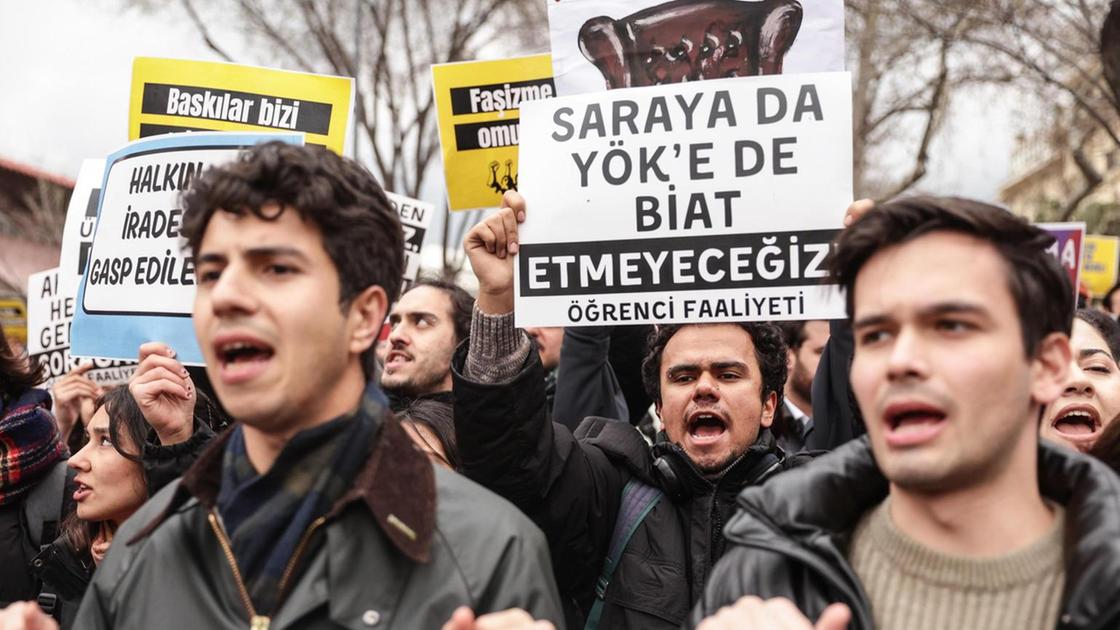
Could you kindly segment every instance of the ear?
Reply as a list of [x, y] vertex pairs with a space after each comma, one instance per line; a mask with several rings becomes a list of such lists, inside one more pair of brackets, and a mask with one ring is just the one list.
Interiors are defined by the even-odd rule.
[[776, 392], [770, 392], [762, 405], [762, 411], [760, 419], [760, 423], [761, 427], [769, 428], [773, 423], [778, 401], [778, 397]]
[[367, 288], [352, 299], [348, 314], [348, 322], [350, 350], [352, 354], [359, 355], [367, 350], [375, 344], [385, 318], [388, 306], [387, 294], [382, 287], [374, 285]]
[[1072, 359], [1072, 353], [1069, 337], [1063, 333], [1051, 333], [1039, 342], [1031, 367], [1031, 388], [1032, 402], [1041, 405], [1049, 404], [1058, 398], [1065, 389]]
[[787, 347], [787, 379], [789, 373], [792, 372], [796, 359], [796, 353], [794, 349]]

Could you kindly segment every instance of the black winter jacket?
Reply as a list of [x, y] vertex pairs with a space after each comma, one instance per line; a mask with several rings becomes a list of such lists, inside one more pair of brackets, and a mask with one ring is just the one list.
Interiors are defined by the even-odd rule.
[[479, 384], [462, 376], [468, 344], [462, 344], [453, 361], [457, 437], [466, 475], [516, 504], [547, 534], [558, 585], [565, 603], [569, 628], [579, 628], [591, 604], [619, 509], [623, 486], [633, 477], [673, 493], [653, 470], [655, 456], [671, 461], [688, 496], [676, 501], [664, 497], [643, 521], [628, 544], [605, 595], [606, 603], [599, 627], [649, 630], [677, 628], [686, 620], [690, 607], [700, 596], [713, 564], [723, 554], [724, 542], [721, 531], [733, 511], [735, 498], [743, 487], [758, 483], [784, 467], [768, 432], [718, 479], [705, 479], [678, 446], [661, 443], [651, 449], [637, 431], [626, 422], [588, 417], [574, 434], [546, 417], [542, 367], [536, 353], [530, 353], [520, 373], [507, 384]]
[[[94, 564], [88, 553], [80, 554], [73, 551], [63, 538], [60, 537], [40, 551], [30, 563], [31, 572], [42, 585], [41, 596], [54, 597], [55, 616], [63, 630], [72, 627], [80, 603], [94, 572]], [[154, 496], [157, 492], [183, 474], [197, 459], [206, 445], [216, 436], [210, 426], [195, 419], [192, 437], [181, 443], [165, 446], [159, 443], [154, 431], [149, 430], [148, 441], [143, 450], [142, 462], [149, 495]]]
[[[744, 595], [790, 598], [812, 621], [831, 603], [842, 602], [851, 607], [854, 616], [848, 630], [874, 630], [868, 599], [846, 558], [851, 535], [861, 516], [887, 498], [888, 484], [873, 459], [866, 436], [764, 486], [745, 490], [738, 499], [741, 510], [729, 523], [724, 533], [731, 546], [714, 570], [703, 598], [693, 611], [688, 628]], [[1059, 630], [1099, 630], [1120, 628], [1120, 477], [1095, 459], [1042, 443], [1039, 448], [1039, 480], [1042, 496], [1065, 507], [1066, 582]]]

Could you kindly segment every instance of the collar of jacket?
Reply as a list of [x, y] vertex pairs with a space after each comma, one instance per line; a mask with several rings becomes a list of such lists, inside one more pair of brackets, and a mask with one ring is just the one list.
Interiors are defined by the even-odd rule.
[[690, 496], [701, 496], [716, 491], [723, 492], [728, 491], [736, 494], [745, 486], [757, 483], [780, 467], [781, 459], [776, 449], [773, 437], [767, 429], [760, 432], [756, 441], [738, 458], [718, 474], [709, 476], [700, 471], [680, 446], [666, 441], [660, 441], [653, 446], [652, 453], [654, 458], [663, 457], [670, 458], [675, 461], [674, 469], [683, 483], [691, 490]]
[[[885, 500], [890, 486], [874, 461], [867, 436], [852, 441], [802, 467], [785, 472], [764, 485], [747, 487], [737, 500], [743, 509], [729, 522], [724, 534], [730, 542], [763, 545], [780, 535], [820, 551], [824, 539], [845, 545], [859, 519], [870, 509]], [[1120, 478], [1099, 460], [1040, 441], [1038, 458], [1040, 493], [1046, 498], [1064, 506], [1066, 515], [1065, 536], [1066, 579], [1062, 613], [1063, 627], [1092, 628], [1120, 613], [1120, 501]], [[841, 566], [841, 572], [851, 574], [848, 566]]]
[[[332, 507], [326, 515], [328, 520], [334, 518], [352, 503], [358, 502], [365, 505], [386, 535], [402, 554], [416, 562], [428, 562], [436, 518], [436, 498], [435, 477], [431, 462], [415, 446], [396, 418], [382, 404], [368, 404], [371, 395], [380, 397], [380, 392], [371, 394], [376, 386], [370, 384], [357, 413], [372, 412], [381, 425], [369, 457], [356, 476], [350, 488]], [[126, 543], [130, 545], [146, 537], [192, 497], [208, 510], [214, 508], [221, 480], [222, 453], [231, 433], [227, 430], [209, 444], [196, 461], [185, 473], [168, 506], [152, 521]]]

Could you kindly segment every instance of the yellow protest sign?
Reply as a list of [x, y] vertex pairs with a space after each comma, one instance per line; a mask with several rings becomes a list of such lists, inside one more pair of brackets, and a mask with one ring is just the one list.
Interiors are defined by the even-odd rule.
[[518, 112], [521, 102], [551, 97], [555, 94], [550, 54], [543, 54], [509, 59], [432, 65], [432, 76], [449, 204], [451, 210], [465, 210], [498, 206], [505, 191], [517, 189], [519, 121]]
[[306, 143], [322, 145], [340, 154], [344, 152], [353, 106], [353, 79], [225, 63], [139, 57], [134, 60], [129, 119], [129, 141], [165, 133], [188, 131], [295, 131], [305, 133]]
[[1102, 296], [1117, 282], [1118, 270], [1120, 266], [1120, 237], [1096, 235], [1085, 236], [1081, 280], [1093, 296]]
[[26, 345], [27, 337], [27, 315], [26, 306], [22, 298], [10, 297], [0, 297], [0, 326], [3, 330], [5, 337], [9, 340], [15, 340]]

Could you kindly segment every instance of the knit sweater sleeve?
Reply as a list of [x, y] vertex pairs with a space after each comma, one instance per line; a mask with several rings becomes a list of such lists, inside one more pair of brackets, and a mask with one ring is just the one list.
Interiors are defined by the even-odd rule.
[[473, 310], [469, 343], [464, 375], [468, 378], [484, 384], [502, 384], [511, 382], [521, 369], [532, 347], [531, 343], [526, 333], [514, 326], [514, 312], [492, 316], [481, 312], [476, 305]]

